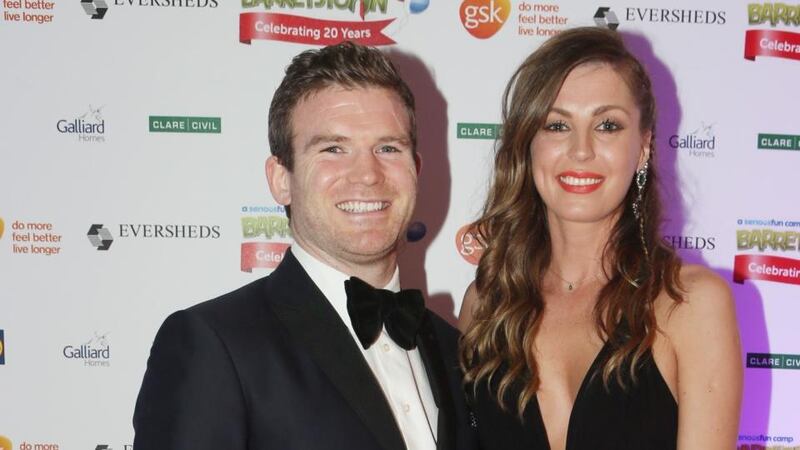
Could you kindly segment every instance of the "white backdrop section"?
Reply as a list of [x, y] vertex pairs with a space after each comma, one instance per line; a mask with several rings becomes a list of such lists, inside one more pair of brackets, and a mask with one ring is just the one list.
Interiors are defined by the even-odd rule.
[[[461, 22], [459, 1], [389, 1], [364, 17], [331, 1], [332, 8], [288, 7], [289, 2], [166, 1], [109, 1], [102, 19], [92, 19], [77, 0], [51, 2], [2, 2], [0, 139], [0, 331], [0, 432], [17, 448], [90, 449], [104, 443], [118, 450], [133, 443], [132, 412], [154, 334], [167, 314], [221, 294], [269, 273], [271, 244], [288, 244], [283, 216], [266, 189], [263, 163], [269, 154], [266, 116], [269, 100], [292, 56], [317, 44], [254, 38], [249, 45], [238, 42], [241, 14], [277, 12], [321, 20], [363, 22], [396, 18], [385, 33], [397, 43], [386, 47], [419, 96], [420, 151], [424, 159], [420, 204], [415, 219], [427, 226], [424, 238], [406, 245], [402, 261], [403, 285], [423, 288], [431, 307], [453, 321], [476, 268], [460, 255], [455, 235], [480, 212], [492, 163], [493, 140], [459, 138], [459, 124], [498, 124], [502, 91], [516, 66], [546, 38], [528, 33], [594, 24], [599, 5], [610, 9], [601, 18], [615, 22], [652, 73], [660, 108], [657, 151], [669, 213], [663, 232], [688, 261], [708, 265], [730, 282], [736, 298], [747, 370], [740, 439], [742, 448], [757, 444], [773, 448], [793, 448], [800, 439], [800, 372], [794, 364], [800, 351], [798, 278], [733, 282], [735, 256], [779, 257], [798, 267], [797, 237], [793, 245], [737, 246], [737, 231], [799, 232], [800, 211], [792, 197], [800, 156], [796, 107], [800, 62], [788, 57], [743, 58], [745, 33], [749, 28], [800, 33], [793, 22], [748, 24], [748, 3], [718, 0], [703, 2], [612, 1], [592, 6], [576, 1], [465, 0], [464, 5], [508, 10], [471, 30], [495, 34], [485, 40], [474, 37]], [[194, 122], [215, 132], [159, 132], [172, 121], [151, 121], [152, 116], [168, 116], [188, 127]], [[786, 150], [759, 148], [762, 134], [790, 135]], [[41, 25], [31, 20], [31, 14], [50, 15]], [[244, 230], [243, 219], [261, 227]], [[680, 141], [695, 148], [670, 146]]]

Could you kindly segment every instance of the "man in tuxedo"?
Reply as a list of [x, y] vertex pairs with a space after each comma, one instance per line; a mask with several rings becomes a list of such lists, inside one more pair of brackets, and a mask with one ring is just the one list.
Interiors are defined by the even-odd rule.
[[169, 316], [156, 336], [134, 414], [135, 450], [343, 449], [432, 450], [478, 448], [463, 397], [456, 352], [458, 332], [426, 308], [419, 291], [400, 291], [397, 251], [414, 210], [420, 161], [416, 148], [414, 97], [389, 60], [377, 50], [346, 43], [301, 53], [294, 58], [272, 100], [269, 113], [269, 140], [272, 153], [265, 166], [270, 190], [277, 203], [285, 205], [295, 243], [272, 274], [235, 291]]

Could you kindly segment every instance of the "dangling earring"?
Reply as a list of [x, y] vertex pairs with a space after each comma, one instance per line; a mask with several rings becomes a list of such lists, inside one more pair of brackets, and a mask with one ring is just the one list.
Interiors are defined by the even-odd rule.
[[649, 252], [648, 252], [644, 234], [644, 215], [642, 209], [643, 192], [647, 181], [647, 172], [649, 165], [647, 161], [645, 161], [644, 166], [636, 172], [635, 181], [637, 189], [637, 195], [632, 205], [633, 213], [639, 224], [640, 232], [640, 237], [645, 255], [649, 259]]

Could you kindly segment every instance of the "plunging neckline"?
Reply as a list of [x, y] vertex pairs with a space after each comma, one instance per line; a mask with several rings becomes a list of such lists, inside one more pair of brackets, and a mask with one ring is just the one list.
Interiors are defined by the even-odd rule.
[[[608, 342], [606, 341], [600, 349], [590, 365], [582, 380], [581, 384], [576, 394], [569, 416], [566, 433], [565, 446], [565, 450], [570, 450], [570, 439], [572, 432], [572, 424], [576, 408], [578, 405], [587, 386], [593, 377], [600, 360], [607, 350]], [[546, 445], [546, 450], [551, 450], [550, 442], [547, 429], [545, 425], [539, 404], [538, 394], [533, 395], [533, 405], [535, 408], [535, 419], [538, 420], [540, 426], [543, 431], [543, 440]]]

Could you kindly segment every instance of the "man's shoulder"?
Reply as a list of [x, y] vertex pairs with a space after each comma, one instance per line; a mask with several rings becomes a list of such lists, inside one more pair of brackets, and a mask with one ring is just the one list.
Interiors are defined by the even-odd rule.
[[201, 302], [176, 313], [185, 317], [194, 317], [215, 327], [232, 328], [239, 327], [262, 320], [266, 316], [271, 316], [268, 305], [281, 294], [276, 288], [274, 276], [266, 276], [212, 299]]
[[459, 331], [451, 324], [434, 311], [428, 309], [427, 314], [430, 320], [433, 329], [438, 341], [443, 345], [449, 347], [456, 347], [460, 336]]

